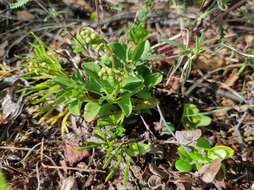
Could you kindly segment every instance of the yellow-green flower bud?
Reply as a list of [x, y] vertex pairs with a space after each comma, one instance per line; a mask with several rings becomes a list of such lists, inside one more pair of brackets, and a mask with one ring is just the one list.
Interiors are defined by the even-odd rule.
[[95, 33], [91, 33], [90, 37], [93, 41], [96, 37], [96, 34]]

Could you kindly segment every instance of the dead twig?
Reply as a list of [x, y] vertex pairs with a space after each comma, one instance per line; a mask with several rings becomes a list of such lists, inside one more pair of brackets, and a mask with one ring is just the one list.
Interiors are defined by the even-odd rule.
[[75, 167], [65, 167], [59, 166], [45, 165], [43, 162], [42, 165], [44, 168], [53, 169], [58, 169], [67, 170], [71, 170], [83, 172], [92, 173], [96, 172], [97, 173], [106, 173], [105, 171], [96, 169], [87, 169]]
[[144, 125], [149, 132], [153, 137], [153, 138], [157, 139], [155, 135], [151, 130], [149, 126], [146, 122], [142, 116], [140, 116], [141, 119]]

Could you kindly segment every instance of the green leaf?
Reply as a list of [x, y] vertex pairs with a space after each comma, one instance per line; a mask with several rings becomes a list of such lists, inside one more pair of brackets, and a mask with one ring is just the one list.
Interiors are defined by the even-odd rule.
[[115, 107], [117, 106], [106, 103], [103, 103], [101, 106], [99, 113], [98, 112], [99, 117], [108, 116], [113, 112]]
[[200, 119], [197, 125], [197, 127], [201, 127], [208, 126], [211, 124], [212, 120], [209, 116], [202, 115], [201, 117], [200, 115]]
[[144, 89], [144, 83], [143, 85], [144, 79], [142, 77], [132, 76], [128, 76], [124, 84], [124, 85], [120, 91], [121, 94], [128, 94], [129, 98], [130, 97], [135, 94], [139, 92]]
[[131, 143], [126, 151], [126, 152], [129, 156], [133, 157], [141, 155], [145, 155], [147, 153], [151, 150], [151, 148], [149, 144], [135, 143]]
[[210, 142], [205, 138], [202, 137], [198, 139], [196, 145], [199, 149], [200, 148], [207, 150], [210, 149], [211, 145], [210, 147]]
[[175, 127], [174, 124], [170, 122], [166, 122], [166, 124], [164, 125], [160, 134], [161, 136], [166, 135], [173, 135], [171, 134], [175, 131]]
[[141, 24], [134, 24], [130, 27], [129, 36], [134, 43], [137, 44], [141, 41], [143, 41], [147, 39], [149, 34], [146, 30], [145, 28], [145, 24], [143, 23], [139, 23]]
[[132, 57], [132, 61], [135, 63], [140, 59], [143, 54], [145, 49], [145, 45], [146, 41], [142, 41], [140, 42], [139, 42], [134, 51]]
[[121, 60], [125, 62], [127, 61], [126, 54], [126, 52], [127, 46], [122, 44], [118, 42], [114, 42], [110, 44], [111, 47], [115, 55]]
[[138, 143], [139, 155], [144, 155], [149, 152], [151, 151], [151, 146], [148, 144]]
[[126, 96], [123, 96], [117, 103], [120, 107], [125, 116], [129, 116], [132, 112], [132, 105], [130, 97]]
[[125, 166], [123, 178], [126, 183], [129, 179], [129, 172], [131, 164], [132, 159], [131, 158], [131, 157], [127, 155], [127, 159], [126, 166]]
[[178, 153], [181, 159], [184, 160], [191, 162], [192, 160], [192, 159], [189, 154], [186, 150], [186, 148], [182, 146], [181, 145], [178, 149]]
[[136, 94], [134, 95], [139, 98], [148, 100], [152, 98], [152, 95], [150, 91], [146, 90], [142, 90]]
[[205, 115], [201, 115], [203, 114], [199, 112], [199, 110], [196, 105], [192, 104], [186, 104], [184, 105], [183, 118], [183, 124], [185, 128], [193, 128], [202, 127], [210, 125], [211, 121], [212, 121], [211, 118]]
[[68, 109], [73, 115], [78, 115], [76, 116], [80, 115], [81, 105], [82, 107], [82, 101], [78, 100], [75, 100], [73, 101], [69, 104]]
[[138, 76], [130, 76], [130, 74], [124, 82], [124, 85], [125, 87], [131, 85], [135, 84], [138, 85], [139, 83], [143, 83], [144, 81], [144, 79], [142, 77]]
[[123, 158], [122, 154], [121, 153], [117, 155], [117, 159], [113, 167], [110, 172], [107, 176], [105, 180], [105, 182], [109, 181], [113, 176], [114, 174], [117, 170], [118, 169]]
[[151, 73], [145, 76], [145, 83], [148, 88], [151, 88], [155, 86], [161, 82], [163, 78], [161, 74], [159, 73]]
[[79, 148], [79, 151], [85, 151], [89, 150], [93, 148], [101, 147], [102, 145], [102, 143], [98, 143], [86, 141], [84, 144], [84, 147]]
[[114, 87], [110, 85], [110, 83], [106, 80], [102, 80], [98, 75], [98, 74], [101, 69], [99, 65], [98, 64], [87, 62], [89, 63], [84, 63], [82, 66], [85, 70], [89, 78], [89, 80], [86, 84], [87, 89], [92, 91], [93, 92], [98, 94], [102, 93], [101, 91], [105, 92], [108, 96], [115, 88]]
[[89, 122], [95, 119], [100, 111], [101, 107], [98, 103], [92, 102], [88, 102], [85, 106], [84, 115], [84, 119], [88, 122]]
[[192, 166], [189, 162], [185, 160], [180, 159], [176, 161], [175, 164], [176, 169], [181, 172], [191, 172], [192, 170]]
[[195, 151], [193, 151], [189, 153], [190, 157], [194, 160], [195, 160], [199, 163], [205, 164], [210, 162], [210, 160], [209, 159], [202, 156], [202, 155]]
[[73, 87], [73, 80], [72, 80], [66, 76], [60, 76], [62, 77], [57, 77], [54, 79], [54, 83], [55, 82], [63, 87]]
[[222, 146], [216, 146], [212, 148], [209, 150], [208, 151], [208, 158], [213, 159], [211, 160], [219, 159], [223, 159], [232, 158], [234, 154], [234, 150], [231, 148], [226, 146], [220, 145]]
[[88, 74], [92, 72], [93, 73], [98, 73], [100, 70], [101, 69], [99, 65], [95, 63], [91, 62], [86, 62], [82, 64], [82, 68], [87, 72], [88, 72]]
[[141, 60], [145, 60], [149, 59], [149, 56], [153, 55], [150, 53], [151, 49], [151, 47], [149, 42], [148, 39], [145, 43], [144, 49], [141, 57], [140, 58]]

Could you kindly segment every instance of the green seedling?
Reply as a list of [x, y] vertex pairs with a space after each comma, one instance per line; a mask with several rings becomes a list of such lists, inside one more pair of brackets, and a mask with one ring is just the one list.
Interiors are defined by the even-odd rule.
[[178, 171], [183, 172], [189, 172], [196, 171], [203, 167], [204, 165], [212, 163], [212, 161], [219, 159], [222, 160], [228, 159], [233, 157], [234, 153], [233, 149], [229, 147], [225, 146], [216, 146], [212, 147], [207, 139], [201, 137], [197, 142], [195, 147], [193, 148], [186, 147], [182, 146], [178, 148], [178, 154], [180, 158], [175, 162], [175, 166]]
[[200, 112], [196, 105], [192, 104], [185, 104], [183, 110], [183, 115], [182, 120], [184, 128], [189, 129], [193, 129], [201, 127], [209, 126], [210, 125], [212, 120], [211, 119], [209, 116], [203, 115]]

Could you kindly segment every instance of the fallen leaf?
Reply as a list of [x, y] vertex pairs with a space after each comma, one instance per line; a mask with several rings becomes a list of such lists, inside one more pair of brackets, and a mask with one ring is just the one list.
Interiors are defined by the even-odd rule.
[[95, 179], [95, 175], [91, 174], [93, 175], [89, 175], [84, 184], [84, 188], [85, 186], [86, 188], [91, 186], [93, 182]]
[[147, 183], [148, 185], [151, 189], [158, 188], [159, 185], [162, 184], [162, 180], [161, 177], [160, 177], [157, 175], [154, 175], [150, 176]]
[[245, 38], [244, 36], [246, 44], [249, 45], [249, 46], [254, 44], [254, 36], [252, 35], [245, 35]]
[[17, 11], [17, 16], [20, 20], [27, 21], [34, 19], [34, 16], [29, 12], [25, 10], [21, 10], [23, 11]]
[[3, 117], [7, 118], [10, 117], [15, 117], [20, 107], [17, 103], [13, 102], [12, 98], [10, 94], [7, 94], [4, 98], [2, 102]]
[[71, 141], [73, 140], [69, 140], [65, 142], [64, 153], [66, 161], [71, 165], [69, 166], [74, 166], [72, 165], [80, 161], [84, 158], [86, 158], [90, 156], [90, 153], [87, 151], [79, 151], [79, 147], [80, 148], [77, 142]]
[[224, 66], [226, 65], [226, 61], [223, 55], [218, 54], [204, 53], [204, 54], [199, 56], [193, 65], [193, 69], [199, 69], [206, 72], [211, 71]]
[[227, 87], [233, 87], [235, 83], [239, 78], [239, 76], [237, 72], [237, 70], [233, 70], [231, 74], [227, 78], [224, 83]]
[[92, 9], [90, 5], [84, 0], [63, 0], [63, 1], [66, 5], [71, 6], [78, 9], [85, 11], [93, 12], [92, 11]]
[[217, 187], [221, 187], [219, 188], [217, 189], [226, 189], [226, 186], [224, 178], [225, 178], [224, 174], [225, 173], [221, 170], [220, 169], [216, 176], [213, 182], [216, 186]]
[[6, 122], [8, 122], [6, 118], [0, 114], [0, 126], [6, 124], [8, 123]]
[[179, 144], [184, 145], [186, 145], [196, 141], [197, 140], [201, 137], [202, 133], [200, 129], [195, 129], [197, 130], [188, 130], [180, 131], [176, 131], [175, 136]]
[[60, 190], [78, 190], [76, 179], [72, 176], [71, 176], [67, 178], [62, 181], [62, 185]]
[[201, 177], [202, 181], [206, 182], [204, 183], [209, 183], [213, 182], [221, 167], [221, 164], [222, 160], [218, 159], [213, 161], [209, 164], [205, 165], [201, 168], [200, 168], [198, 172]]
[[181, 85], [181, 81], [180, 77], [176, 77], [174, 76], [170, 78], [171, 79], [167, 81], [165, 87], [169, 92], [169, 94], [176, 94], [178, 91]]
[[163, 170], [155, 165], [154, 163], [150, 163], [149, 165], [149, 169], [152, 174], [156, 176], [158, 176], [162, 179], [167, 179], [169, 175], [167, 174], [169, 173], [167, 173]]

